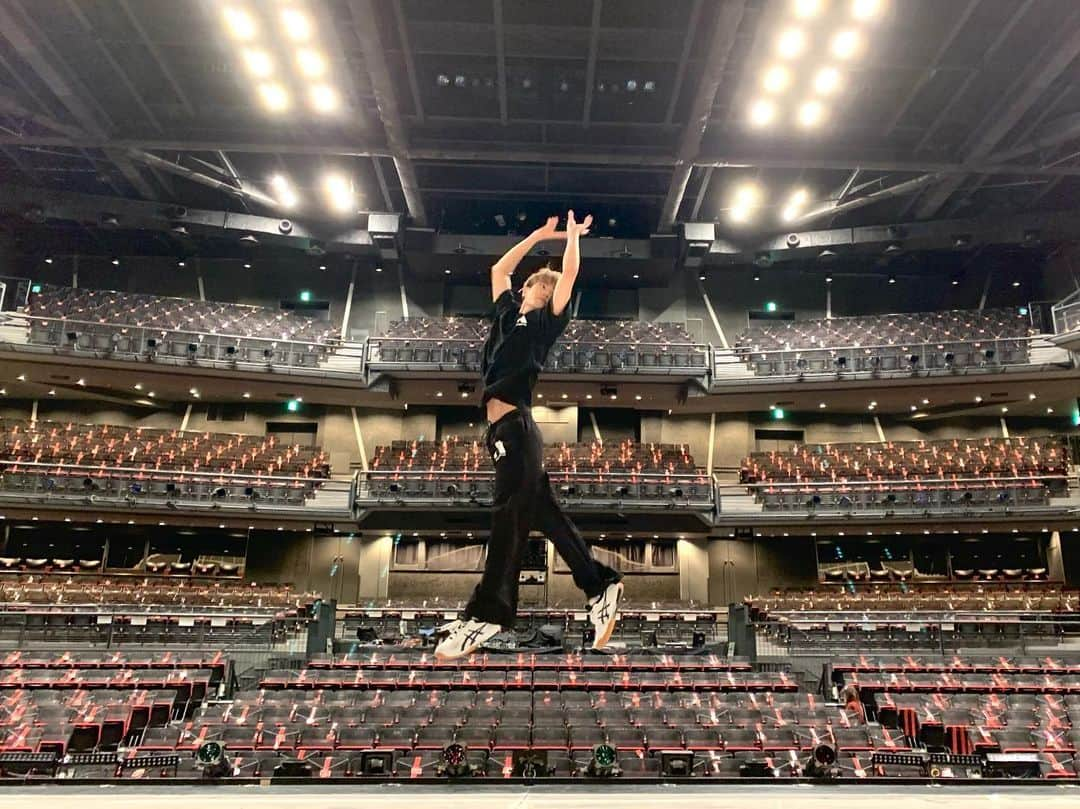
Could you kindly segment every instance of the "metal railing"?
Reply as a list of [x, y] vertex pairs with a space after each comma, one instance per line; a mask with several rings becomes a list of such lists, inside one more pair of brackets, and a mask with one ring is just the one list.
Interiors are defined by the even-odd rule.
[[44, 495], [49, 498], [92, 498], [100, 504], [115, 500], [128, 503], [133, 499], [137, 501], [185, 502], [211, 500], [223, 507], [272, 506], [274, 497], [291, 502], [296, 500], [295, 494], [302, 494], [300, 505], [318, 489], [348, 491], [350, 512], [355, 495], [355, 479], [324, 478], [198, 471], [185, 469], [166, 469], [7, 460], [0, 460], [0, 495]]
[[318, 367], [318, 363], [334, 352], [342, 344], [338, 338], [328, 337], [319, 341], [207, 332], [189, 329], [176, 329], [111, 322], [106, 323], [32, 315], [21, 315], [29, 323], [28, 340], [30, 345], [46, 346], [78, 355], [91, 354], [101, 358], [129, 359], [134, 358], [186, 362], [197, 366], [232, 369], [237, 367], [271, 369], [276, 371], [301, 372], [308, 370], [334, 374]]
[[[711, 508], [715, 502], [715, 487], [712, 479], [703, 474], [680, 473], [576, 472], [549, 472], [556, 494], [563, 502], [587, 505], [593, 500], [599, 505], [609, 504], [614, 500], [627, 505], [677, 505], [700, 508]], [[434, 500], [478, 504], [492, 495], [495, 471], [487, 470], [468, 471], [458, 470], [376, 470], [357, 475], [356, 503], [417, 500], [426, 501]], [[589, 488], [603, 485], [609, 489], [604, 493], [592, 493]], [[573, 491], [564, 491], [564, 487], [571, 487]], [[390, 490], [395, 484], [398, 490]]]
[[1055, 305], [1051, 308], [1054, 325], [1054, 330], [1057, 335], [1080, 329], [1080, 288]]
[[[709, 368], [710, 347], [706, 344], [633, 341], [606, 341], [593, 343], [586, 340], [579, 340], [569, 344], [558, 343], [552, 348], [545, 368], [548, 372], [649, 374], [666, 375], [676, 374], [705, 375]], [[483, 338], [376, 337], [370, 337], [367, 342], [365, 364], [375, 370], [460, 370], [479, 371]]]
[[1064, 639], [1080, 637], [1080, 614], [1066, 613], [956, 611], [947, 613], [910, 613], [905, 616], [880, 616], [859, 611], [834, 613], [830, 616], [787, 618], [773, 614], [751, 623], [757, 655], [822, 657], [838, 654], [899, 654], [907, 652], [941, 654], [980, 650], [1026, 654], [1030, 648], [1058, 646]]
[[959, 374], [1030, 365], [1030, 345], [1038, 336], [969, 340], [938, 341], [919, 343], [856, 345], [761, 349], [738, 347], [732, 349], [734, 356], [717, 354], [714, 369], [722, 377], [724, 367], [736, 364], [749, 367], [758, 376], [779, 376], [800, 377], [823, 375], [849, 377], [920, 373]]

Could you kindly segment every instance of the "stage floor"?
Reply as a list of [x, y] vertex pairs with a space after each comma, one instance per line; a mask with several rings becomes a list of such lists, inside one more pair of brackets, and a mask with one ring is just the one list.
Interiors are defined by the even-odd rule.
[[108, 786], [68, 788], [44, 785], [32, 788], [0, 788], [0, 804], [6, 809], [35, 809], [48, 804], [94, 809], [183, 809], [207, 805], [232, 809], [332, 809], [376, 805], [381, 809], [501, 809], [593, 809], [649, 809], [678, 800], [688, 809], [836, 809], [850, 805], [851, 809], [880, 805], [895, 809], [1014, 809], [1038, 803], [1041, 809], [1075, 809], [1080, 799], [1080, 785], [981, 787], [949, 787], [917, 785], [899, 787], [782, 785], [712, 786], [683, 785], [665, 786], [540, 786], [513, 788], [476, 788], [465, 785], [427, 786], [285, 787], [122, 787]]

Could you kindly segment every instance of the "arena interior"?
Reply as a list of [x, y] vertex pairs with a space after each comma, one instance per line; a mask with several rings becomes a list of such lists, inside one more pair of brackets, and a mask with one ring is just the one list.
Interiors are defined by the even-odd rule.
[[[2, 0], [0, 25], [0, 804], [19, 808], [35, 801], [265, 805], [591, 806], [684, 800], [694, 807], [884, 802], [976, 804], [1075, 800], [1080, 759], [1080, 3], [1064, 0]], [[535, 394], [548, 474], [597, 558], [625, 573], [626, 599], [612, 644], [594, 653], [582, 595], [544, 534], [533, 532], [521, 571], [518, 626], [458, 663], [433, 658], [437, 629], [457, 615], [484, 568], [493, 487], [479, 383], [493, 261], [548, 217], [592, 213], [569, 327], [551, 352]], [[515, 280], [561, 256], [557, 245], [532, 251]]]

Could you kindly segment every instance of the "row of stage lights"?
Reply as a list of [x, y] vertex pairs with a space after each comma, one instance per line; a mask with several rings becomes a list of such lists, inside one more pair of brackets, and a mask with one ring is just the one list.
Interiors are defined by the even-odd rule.
[[[776, 38], [773, 51], [778, 61], [767, 66], [760, 79], [761, 94], [751, 101], [748, 112], [748, 122], [752, 128], [762, 129], [775, 123], [780, 116], [782, 103], [794, 105], [793, 121], [801, 130], [813, 130], [824, 124], [828, 116], [827, 99], [833, 97], [843, 87], [846, 77], [838, 64], [852, 63], [866, 48], [865, 37], [858, 27], [859, 23], [869, 23], [880, 17], [886, 0], [831, 0], [836, 6], [847, 5], [836, 14], [841, 27], [833, 32], [817, 31], [827, 42], [816, 41], [813, 21], [822, 19], [829, 7], [829, 0], [790, 0], [790, 11], [797, 21], [784, 28]], [[829, 61], [814, 69], [797, 63], [807, 55], [827, 52]], [[798, 78], [806, 75], [808, 82], [798, 87]], [[798, 90], [791, 98], [787, 94], [793, 90]]]
[[[742, 226], [750, 224], [762, 208], [766, 207], [766, 191], [759, 183], [747, 182], [737, 186], [727, 207], [727, 218], [732, 225]], [[792, 223], [805, 213], [810, 199], [809, 189], [798, 187], [789, 192], [780, 209], [780, 221], [785, 224]]]
[[[493, 76], [471, 76], [459, 73], [452, 76], [446, 73], [438, 73], [435, 79], [436, 86], [440, 88], [457, 89], [479, 88], [492, 89], [496, 86]], [[657, 82], [651, 79], [641, 80], [631, 78], [624, 81], [598, 81], [595, 86], [596, 91], [600, 93], [608, 92], [615, 94], [622, 92], [634, 94], [640, 91], [646, 94], [654, 94], [657, 89]], [[532, 77], [524, 76], [516, 84], [522, 91], [529, 91], [537, 88], [537, 83]], [[556, 87], [560, 93], [569, 93], [575, 84], [567, 79], [560, 79]]]
[[[256, 83], [256, 94], [263, 107], [271, 113], [281, 114], [293, 107], [293, 96], [289, 85], [298, 86], [306, 96], [309, 108], [316, 113], [329, 114], [338, 110], [341, 103], [338, 91], [328, 80], [329, 64], [322, 50], [316, 46], [317, 28], [308, 12], [295, 3], [281, 3], [262, 20], [244, 5], [237, 3], [223, 6], [221, 12], [226, 31], [231, 39], [243, 45], [240, 56], [245, 71]], [[284, 39], [281, 50], [294, 49], [284, 66], [278, 66], [273, 47], [260, 41], [260, 34], [264, 29], [268, 35], [276, 29]]]

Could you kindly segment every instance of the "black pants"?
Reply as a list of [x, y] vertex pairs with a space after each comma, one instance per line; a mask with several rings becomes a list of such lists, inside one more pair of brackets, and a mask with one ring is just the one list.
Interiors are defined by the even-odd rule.
[[514, 626], [518, 604], [519, 572], [531, 529], [535, 527], [546, 535], [571, 570], [575, 584], [590, 598], [601, 594], [608, 585], [622, 578], [618, 572], [594, 560], [587, 544], [556, 501], [549, 477], [543, 468], [543, 446], [540, 432], [528, 409], [520, 409], [509, 413], [490, 425], [485, 436], [485, 443], [495, 465], [494, 498], [486, 564], [482, 578], [465, 609], [464, 616], [510, 628]]

